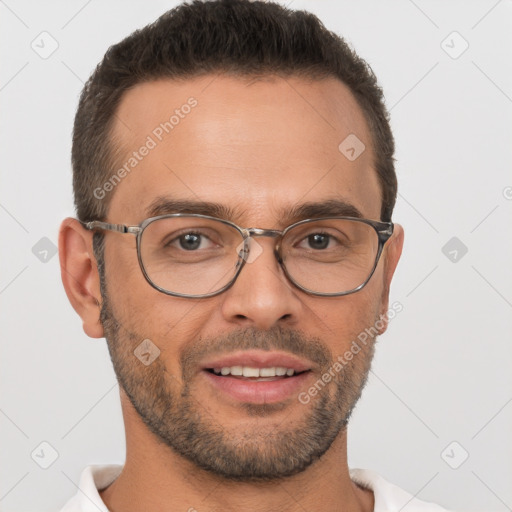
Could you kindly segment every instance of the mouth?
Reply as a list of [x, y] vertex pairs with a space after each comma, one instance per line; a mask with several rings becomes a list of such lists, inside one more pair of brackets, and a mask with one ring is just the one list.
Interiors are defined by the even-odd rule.
[[267, 382], [290, 378], [304, 373], [311, 370], [297, 371], [292, 368], [288, 368], [279, 366], [259, 368], [255, 367], [237, 365], [235, 366], [230, 366], [211, 368], [206, 368], [205, 370], [218, 376], [235, 378], [257, 382]]
[[286, 353], [247, 351], [233, 354], [207, 362], [202, 365], [202, 373], [209, 385], [213, 386], [216, 391], [238, 402], [255, 403], [276, 403], [290, 398], [294, 393], [298, 393], [312, 372], [312, 365], [308, 362]]

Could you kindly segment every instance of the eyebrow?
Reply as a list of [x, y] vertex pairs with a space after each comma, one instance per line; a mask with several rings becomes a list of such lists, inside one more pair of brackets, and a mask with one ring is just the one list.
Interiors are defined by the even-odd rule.
[[329, 199], [321, 202], [310, 202], [297, 205], [292, 207], [287, 214], [290, 220], [296, 221], [308, 218], [326, 217], [335, 216], [342, 216], [359, 218], [363, 218], [363, 216], [359, 209], [352, 204], [342, 199]]
[[[230, 220], [241, 217], [244, 212], [239, 209], [233, 208], [223, 204], [214, 202], [207, 202], [172, 198], [167, 196], [161, 196], [154, 199], [145, 210], [147, 215], [151, 217], [175, 213], [184, 213], [205, 215], [226, 220]], [[340, 216], [363, 218], [363, 216], [359, 209], [352, 204], [342, 199], [326, 199], [325, 201], [315, 202], [308, 202], [284, 208], [280, 213], [279, 218], [286, 222], [293, 223], [303, 219]]]
[[174, 199], [170, 197], [161, 196], [152, 201], [146, 210], [146, 214], [151, 217], [168, 214], [177, 213], [183, 213], [198, 214], [227, 219], [235, 217], [237, 213], [234, 209], [220, 203], [197, 201], [181, 199]]

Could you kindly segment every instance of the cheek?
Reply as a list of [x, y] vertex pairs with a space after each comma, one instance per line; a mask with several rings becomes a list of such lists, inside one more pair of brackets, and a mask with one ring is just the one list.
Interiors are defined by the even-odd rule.
[[377, 300], [376, 292], [365, 287], [360, 291], [344, 297], [329, 299], [323, 299], [316, 304], [312, 304], [311, 308], [317, 321], [318, 328], [322, 330], [320, 336], [325, 336], [324, 340], [331, 340], [329, 346], [334, 357], [344, 353], [350, 346], [353, 340], [357, 340], [359, 335], [374, 326], [379, 314], [380, 300]]
[[202, 301], [183, 299], [166, 295], [153, 288], [146, 280], [139, 266], [134, 247], [132, 255], [129, 249], [125, 250], [123, 255], [117, 255], [106, 261], [107, 290], [111, 307], [115, 318], [122, 327], [120, 337], [127, 342], [129, 337], [133, 338], [134, 348], [145, 339], [151, 340], [160, 350], [160, 355], [170, 373], [179, 375], [179, 355], [184, 346], [194, 342], [219, 305], [213, 300]]

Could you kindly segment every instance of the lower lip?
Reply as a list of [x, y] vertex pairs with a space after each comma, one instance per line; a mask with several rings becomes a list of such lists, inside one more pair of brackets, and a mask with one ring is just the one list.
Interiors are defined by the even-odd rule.
[[303, 387], [311, 372], [309, 371], [290, 377], [286, 377], [270, 381], [255, 381], [227, 376], [220, 376], [205, 370], [202, 373], [214, 387], [238, 401], [261, 404], [266, 403], [275, 403], [280, 402], [288, 398], [293, 394], [297, 395]]

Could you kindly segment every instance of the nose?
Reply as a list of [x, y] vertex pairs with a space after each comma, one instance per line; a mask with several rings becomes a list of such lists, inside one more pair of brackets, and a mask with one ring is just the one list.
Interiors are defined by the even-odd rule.
[[245, 327], [253, 327], [261, 329], [269, 329], [277, 324], [293, 325], [301, 318], [304, 307], [300, 294], [304, 293], [294, 287], [287, 279], [274, 253], [274, 240], [267, 238], [257, 238], [259, 239], [250, 238], [250, 251], [244, 266], [235, 282], [224, 294], [222, 306], [222, 315], [226, 321]]

